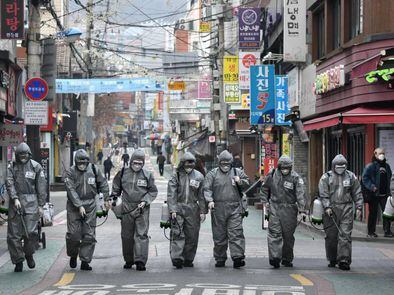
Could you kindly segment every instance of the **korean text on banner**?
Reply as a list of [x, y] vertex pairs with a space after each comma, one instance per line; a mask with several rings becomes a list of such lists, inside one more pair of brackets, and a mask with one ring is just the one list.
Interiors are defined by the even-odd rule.
[[26, 101], [25, 104], [25, 111], [24, 115], [25, 125], [38, 125], [42, 126], [44, 125], [48, 125], [48, 103], [47, 101], [43, 101], [37, 102]]
[[224, 86], [224, 101], [227, 103], [240, 103], [240, 97], [239, 88], [237, 83], [225, 83]]
[[231, 82], [229, 83], [237, 82], [238, 84], [238, 61], [236, 56], [225, 56], [223, 59], [224, 65], [223, 82]]
[[260, 46], [260, 28], [261, 12], [261, 8], [255, 8], [248, 7], [244, 8], [238, 8], [239, 26], [239, 48], [242, 49], [253, 49], [251, 48], [258, 49]]
[[259, 63], [259, 57], [260, 53], [258, 52], [240, 52], [239, 55], [239, 89], [242, 90], [249, 90], [250, 84], [250, 66], [258, 65]]
[[24, 15], [25, 9], [23, 0], [1, 0], [0, 3], [0, 39], [11, 39], [15, 40], [20, 39], [25, 39], [24, 32]]
[[283, 31], [284, 39], [284, 45], [283, 60], [286, 62], [305, 62], [306, 60], [307, 49], [306, 42], [306, 0], [284, 0], [284, 27]]
[[250, 67], [250, 97], [251, 101], [250, 110], [250, 124], [253, 125], [262, 124], [266, 124], [273, 125], [275, 122], [275, 70], [274, 65], [261, 65]]
[[275, 92], [276, 96], [275, 103], [276, 107], [275, 108], [275, 125], [287, 125], [287, 126], [291, 125], [291, 121], [285, 121], [285, 116], [290, 113], [290, 110], [288, 100], [288, 77], [286, 76], [275, 76]]
[[8, 124], [0, 124], [0, 146], [15, 146], [22, 142], [23, 138], [23, 130], [22, 125]]

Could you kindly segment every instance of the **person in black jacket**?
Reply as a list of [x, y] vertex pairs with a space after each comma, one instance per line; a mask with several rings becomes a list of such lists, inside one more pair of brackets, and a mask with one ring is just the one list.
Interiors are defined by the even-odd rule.
[[[385, 152], [383, 148], [376, 148], [371, 162], [364, 169], [362, 177], [363, 184], [368, 191], [373, 196], [369, 202], [368, 234], [369, 237], [377, 237], [376, 230], [376, 224], [379, 205], [383, 211], [384, 211], [388, 196], [391, 195], [390, 184], [392, 173], [391, 169], [385, 158]], [[384, 237], [393, 237], [390, 226], [391, 221], [384, 219], [383, 220]]]
[[103, 165], [104, 163], [104, 171], [105, 177], [108, 179], [106, 180], [110, 180], [110, 174], [111, 170], [114, 166], [111, 160], [111, 158], [109, 155], [108, 158], [104, 161]]

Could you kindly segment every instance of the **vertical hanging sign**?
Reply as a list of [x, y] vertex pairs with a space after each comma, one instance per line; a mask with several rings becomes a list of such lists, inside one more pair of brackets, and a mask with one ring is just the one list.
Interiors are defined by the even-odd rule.
[[306, 42], [306, 0], [284, 0], [284, 19], [283, 40], [284, 44], [283, 59], [286, 62], [305, 62], [306, 60], [307, 49]]
[[275, 70], [274, 65], [261, 65], [257, 66], [250, 66], [250, 97], [251, 101], [250, 106], [250, 125], [264, 124], [273, 125], [275, 122]]
[[239, 25], [239, 48], [242, 49], [252, 49], [252, 48], [256, 49], [260, 48], [260, 40], [261, 8], [256, 8], [247, 7], [238, 9]]
[[24, 39], [24, 0], [1, 0], [0, 11], [0, 39], [9, 39], [18, 40]]
[[287, 126], [291, 125], [290, 121], [285, 121], [285, 116], [290, 113], [289, 105], [288, 100], [288, 77], [286, 76], [275, 76], [275, 125], [287, 125]]

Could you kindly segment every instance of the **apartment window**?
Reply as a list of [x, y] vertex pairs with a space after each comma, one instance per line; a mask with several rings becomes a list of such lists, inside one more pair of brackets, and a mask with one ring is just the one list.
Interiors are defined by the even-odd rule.
[[362, 33], [363, 4], [363, 0], [350, 0], [349, 10], [349, 14], [350, 20], [349, 19], [350, 31], [350, 39], [352, 39], [358, 35]]
[[333, 23], [332, 24], [333, 30], [332, 49], [335, 49], [340, 47], [341, 37], [341, 0], [333, 0], [332, 3], [332, 19]]
[[325, 54], [325, 22], [324, 9], [320, 9], [316, 14], [317, 36], [316, 35], [317, 41], [317, 45], [316, 43], [317, 49], [317, 58], [322, 58]]

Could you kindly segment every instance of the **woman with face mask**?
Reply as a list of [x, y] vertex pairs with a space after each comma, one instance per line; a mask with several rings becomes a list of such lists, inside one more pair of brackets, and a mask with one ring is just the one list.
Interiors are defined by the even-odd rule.
[[123, 256], [125, 261], [124, 268], [130, 270], [135, 263], [137, 271], [145, 271], [148, 258], [149, 242], [148, 232], [149, 228], [150, 205], [156, 197], [158, 193], [153, 174], [143, 168], [145, 161], [145, 154], [143, 150], [137, 148], [131, 156], [129, 167], [123, 167], [122, 171], [118, 172], [113, 181], [113, 185], [112, 194], [116, 196], [122, 195], [122, 207], [121, 232]]
[[185, 267], [193, 267], [193, 262], [195, 257], [198, 244], [200, 225], [205, 219], [205, 215], [207, 212], [203, 191], [203, 184], [204, 178], [202, 174], [195, 169], [196, 158], [190, 152], [186, 152], [181, 159], [176, 172], [168, 182], [167, 197], [168, 206], [171, 217], [171, 230], [170, 253], [173, 265], [178, 269]]
[[361, 219], [362, 214], [363, 200], [360, 183], [354, 173], [347, 169], [347, 160], [343, 155], [339, 154], [333, 159], [331, 171], [324, 173], [319, 182], [319, 197], [322, 203], [325, 213], [323, 217], [323, 222], [325, 230], [326, 236], [325, 240], [326, 254], [329, 263], [328, 267], [335, 267], [337, 264], [341, 270], [350, 270], [351, 258], [351, 234], [353, 227], [354, 213], [353, 208], [353, 204], [355, 205], [357, 218]]
[[242, 206], [240, 201], [242, 196], [240, 196], [239, 189], [245, 189], [249, 184], [249, 180], [246, 174], [240, 168], [232, 168], [233, 158], [232, 154], [225, 150], [218, 157], [219, 163], [219, 167], [212, 170], [207, 174], [204, 183], [204, 196], [210, 210], [212, 218], [212, 229], [214, 244], [214, 257], [216, 261], [215, 267], [224, 267], [227, 259], [227, 248], [229, 247], [234, 269], [245, 266], [245, 239], [243, 231], [242, 218], [241, 214]]
[[[392, 175], [391, 167], [386, 161], [384, 148], [376, 148], [371, 162], [364, 169], [362, 177], [363, 184], [367, 191], [364, 193], [368, 193], [370, 197], [368, 201], [369, 210], [368, 225], [368, 237], [373, 238], [377, 238], [376, 229], [376, 225], [379, 207], [384, 211], [388, 196], [391, 194], [390, 184]], [[384, 237], [393, 237], [393, 233], [391, 231], [391, 223], [388, 219], [383, 219]]]

